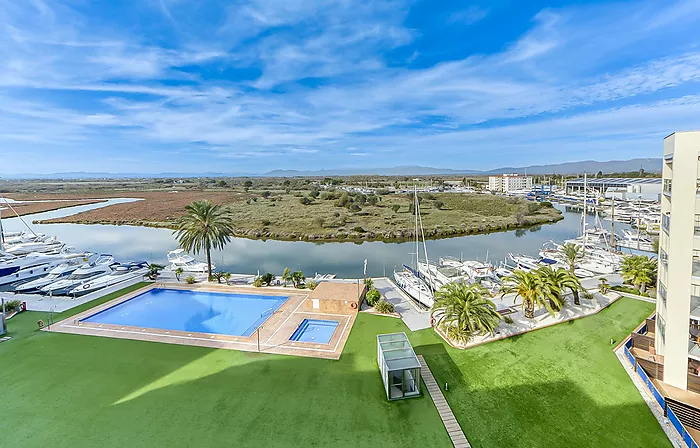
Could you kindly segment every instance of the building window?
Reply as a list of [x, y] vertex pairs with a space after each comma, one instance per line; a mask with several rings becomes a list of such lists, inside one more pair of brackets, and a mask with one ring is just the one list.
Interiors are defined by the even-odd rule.
[[700, 251], [698, 250], [693, 250], [692, 271], [692, 276], [696, 277], [700, 277]]
[[668, 255], [664, 249], [662, 248], [660, 248], [659, 253], [661, 263], [663, 264], [666, 269], [668, 269]]
[[[662, 221], [662, 227], [667, 234], [670, 233], [670, 226], [671, 220], [669, 212], [661, 215]], [[696, 235], [697, 233], [699, 228], [698, 227], [700, 224], [699, 220], [700, 216], [696, 215], [695, 222], [696, 220]]]
[[667, 291], [666, 287], [665, 286], [662, 282], [659, 282], [659, 287], [658, 292], [661, 299], [664, 307], [666, 307]]
[[670, 179], [663, 179], [663, 190], [664, 194], [671, 195], [672, 184], [672, 180]]
[[656, 329], [661, 339], [661, 345], [665, 347], [665, 321], [661, 315], [657, 314], [656, 319]]

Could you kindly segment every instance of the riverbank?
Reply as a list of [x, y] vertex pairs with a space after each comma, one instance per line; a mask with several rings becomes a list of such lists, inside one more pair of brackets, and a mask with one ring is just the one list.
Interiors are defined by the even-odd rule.
[[39, 202], [23, 202], [4, 204], [0, 202], [0, 207], [3, 209], [2, 214], [4, 218], [13, 217], [18, 215], [22, 216], [51, 211], [59, 210], [64, 208], [84, 205], [88, 205], [105, 202], [105, 199], [62, 199], [58, 200], [50, 200]]
[[[274, 190], [206, 191], [173, 191], [145, 192], [131, 195], [144, 200], [114, 205], [59, 218], [37, 221], [42, 224], [57, 223], [124, 225], [174, 229], [178, 218], [185, 213], [184, 206], [195, 200], [206, 199], [228, 206], [232, 211], [236, 237], [288, 241], [374, 241], [397, 242], [412, 240], [415, 236], [415, 217], [412, 206], [412, 199], [405, 195], [374, 195], [352, 194], [340, 191], [298, 191]], [[556, 222], [564, 218], [560, 211], [546, 204], [533, 203], [523, 199], [481, 194], [462, 194], [430, 193], [421, 195], [421, 214], [426, 239], [437, 239], [527, 228]]]

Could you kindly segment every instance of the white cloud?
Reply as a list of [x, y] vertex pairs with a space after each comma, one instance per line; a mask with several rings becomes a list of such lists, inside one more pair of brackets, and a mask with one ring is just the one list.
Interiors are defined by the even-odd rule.
[[[307, 2], [239, 1], [228, 7], [224, 21], [203, 33], [194, 2], [156, 0], [149, 6], [177, 36], [167, 48], [149, 35], [96, 25], [75, 10], [57, 4], [10, 2], [0, 10], [0, 51], [0, 142], [11, 149], [26, 142], [56, 148], [124, 148], [162, 145], [166, 148], [196, 147], [200, 154], [252, 161], [284, 157], [284, 164], [297, 163], [307, 166], [310, 154], [317, 163], [339, 163], [339, 155], [362, 156], [394, 152], [423, 165], [438, 164], [443, 157], [454, 161], [483, 158], [485, 167], [502, 163], [502, 157], [489, 159], [491, 153], [514, 158], [557, 157], [582, 158], [589, 152], [617, 147], [634, 154], [633, 147], [652, 155], [659, 136], [677, 129], [698, 127], [696, 98], [683, 96], [696, 90], [700, 81], [700, 39], [691, 33], [700, 23], [695, 2], [643, 2], [543, 10], [533, 18], [531, 28], [515, 41], [503, 44], [501, 51], [439, 62], [419, 69], [389, 63], [389, 53], [399, 49], [418, 56], [413, 44], [421, 33], [404, 26], [408, 3], [346, 0]], [[486, 11], [469, 7], [454, 14], [450, 20], [472, 23], [485, 17]], [[220, 74], [243, 73], [238, 79]], [[385, 165], [400, 162], [384, 157]], [[674, 27], [659, 25], [675, 19]], [[656, 41], [677, 45], [651, 45]]]

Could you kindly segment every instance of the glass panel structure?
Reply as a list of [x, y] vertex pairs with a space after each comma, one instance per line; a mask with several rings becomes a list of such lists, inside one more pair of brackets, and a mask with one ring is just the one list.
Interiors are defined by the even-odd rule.
[[378, 362], [388, 400], [400, 399], [420, 395], [420, 364], [413, 349], [404, 333], [377, 335]]

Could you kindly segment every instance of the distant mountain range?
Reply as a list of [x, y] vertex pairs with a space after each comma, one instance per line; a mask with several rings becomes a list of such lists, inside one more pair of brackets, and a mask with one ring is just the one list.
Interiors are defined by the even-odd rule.
[[636, 171], [643, 169], [648, 172], [661, 172], [662, 158], [637, 158], [628, 160], [604, 161], [586, 161], [541, 165], [533, 165], [525, 167], [504, 167], [485, 171], [464, 169], [460, 170], [419, 166], [401, 166], [385, 168], [357, 168], [314, 170], [276, 170], [264, 173], [227, 173], [215, 172], [193, 173], [119, 173], [97, 172], [71, 172], [44, 174], [24, 174], [4, 175], [0, 178], [11, 179], [101, 179], [154, 178], [186, 178], [209, 177], [315, 177], [365, 175], [399, 176], [460, 175], [483, 175], [509, 173], [532, 174], [577, 174], [586, 172], [595, 174], [600, 171], [604, 173], [627, 172]]

